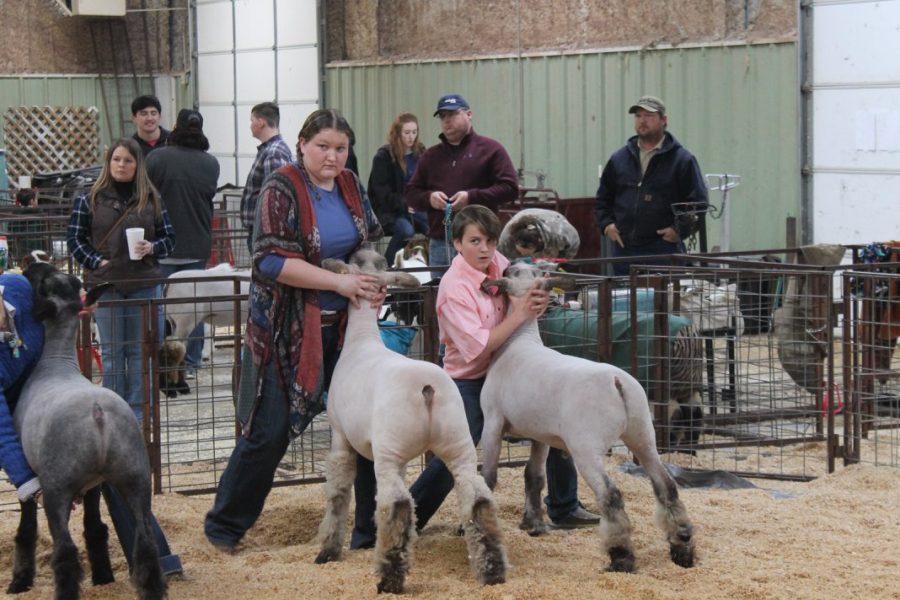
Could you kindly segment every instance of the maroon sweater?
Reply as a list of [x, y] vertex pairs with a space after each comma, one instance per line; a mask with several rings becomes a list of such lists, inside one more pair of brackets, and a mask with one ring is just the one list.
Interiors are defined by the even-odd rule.
[[500, 205], [514, 200], [518, 193], [518, 179], [510, 157], [499, 142], [470, 131], [457, 146], [449, 144], [442, 133], [440, 143], [428, 149], [421, 157], [414, 173], [406, 189], [407, 205], [417, 210], [427, 210], [429, 222], [429, 238], [444, 240], [443, 212], [431, 207], [429, 197], [433, 191], [443, 191], [449, 198], [459, 191], [468, 191], [469, 203], [487, 206], [496, 212]]

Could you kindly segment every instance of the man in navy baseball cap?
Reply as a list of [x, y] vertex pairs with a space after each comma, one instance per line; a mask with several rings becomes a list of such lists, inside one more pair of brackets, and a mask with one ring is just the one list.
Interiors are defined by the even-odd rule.
[[460, 94], [450, 94], [443, 96], [439, 99], [436, 110], [432, 116], [438, 116], [441, 111], [457, 111], [461, 109], [469, 109], [470, 107], [467, 101]]

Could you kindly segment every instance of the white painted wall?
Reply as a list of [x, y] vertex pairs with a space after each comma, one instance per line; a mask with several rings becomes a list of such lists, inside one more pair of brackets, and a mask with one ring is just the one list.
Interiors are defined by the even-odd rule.
[[900, 0], [818, 0], [813, 2], [812, 56], [813, 112], [812, 138], [813, 194], [813, 240], [817, 243], [866, 243], [900, 238]]
[[319, 50], [316, 0], [196, 0], [197, 86], [200, 112], [204, 115], [204, 130], [211, 143], [210, 152], [219, 159], [221, 169], [219, 186], [229, 183], [242, 186], [255, 156], [258, 143], [249, 133], [249, 120], [251, 107], [263, 101], [276, 101], [280, 106], [282, 134], [291, 147], [295, 146], [297, 133], [306, 117], [319, 106]]

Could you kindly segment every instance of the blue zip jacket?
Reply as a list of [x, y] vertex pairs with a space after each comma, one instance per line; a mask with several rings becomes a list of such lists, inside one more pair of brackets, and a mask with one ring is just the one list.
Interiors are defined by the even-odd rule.
[[27, 279], [22, 275], [7, 273], [0, 275], [0, 285], [3, 289], [3, 300], [15, 307], [14, 321], [18, 335], [23, 344], [19, 349], [18, 357], [15, 356], [11, 347], [5, 343], [0, 346], [0, 466], [7, 474], [12, 484], [18, 487], [36, 476], [28, 465], [20, 440], [15, 430], [9, 404], [14, 405], [24, 383], [41, 356], [44, 339], [43, 326], [32, 318], [33, 292]]
[[650, 161], [645, 174], [641, 175], [640, 156], [636, 136], [631, 137], [626, 144], [612, 155], [603, 170], [596, 198], [596, 217], [602, 233], [610, 223], [615, 222], [627, 249], [655, 243], [661, 239], [656, 231], [673, 225], [683, 240], [690, 232], [690, 223], [677, 220], [672, 208], [673, 203], [691, 202], [700, 203], [705, 208], [708, 204], [708, 191], [697, 161], [694, 156], [667, 131], [662, 147]]

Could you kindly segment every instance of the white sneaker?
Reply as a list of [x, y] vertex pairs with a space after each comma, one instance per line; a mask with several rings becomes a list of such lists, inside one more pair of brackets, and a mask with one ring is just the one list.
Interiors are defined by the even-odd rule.
[[24, 503], [35, 498], [40, 495], [42, 488], [39, 479], [35, 477], [18, 487], [16, 491], [19, 501]]

